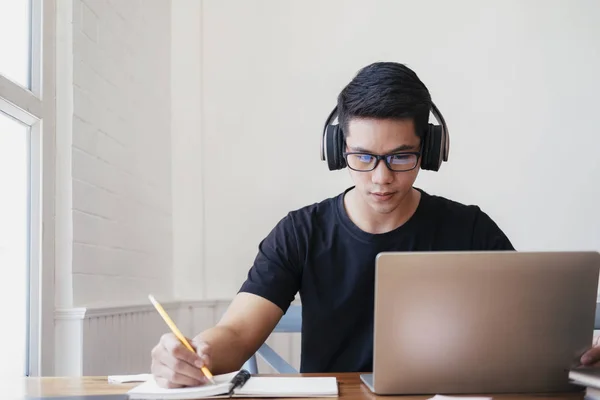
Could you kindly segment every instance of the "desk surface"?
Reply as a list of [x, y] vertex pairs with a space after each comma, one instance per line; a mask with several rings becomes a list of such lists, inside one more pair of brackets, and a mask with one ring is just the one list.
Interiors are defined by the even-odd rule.
[[[0, 381], [0, 391], [3, 399], [10, 392], [15, 399], [21, 393], [21, 398], [30, 397], [53, 396], [95, 395], [104, 394], [123, 394], [140, 383], [114, 384], [109, 384], [106, 376], [100, 377], [57, 377], [25, 378], [21, 380]], [[336, 376], [339, 382], [340, 398], [347, 400], [372, 400], [376, 398], [386, 399], [393, 398], [407, 400], [420, 400], [427, 399], [433, 396], [375, 396], [361, 382], [358, 374], [354, 373], [327, 374], [326, 376]], [[559, 399], [564, 400], [583, 400], [583, 392], [578, 393], [558, 394], [513, 394], [491, 395], [494, 399], [514, 400], [518, 399], [529, 400]], [[315, 374], [302, 374], [298, 376], [325, 376]]]

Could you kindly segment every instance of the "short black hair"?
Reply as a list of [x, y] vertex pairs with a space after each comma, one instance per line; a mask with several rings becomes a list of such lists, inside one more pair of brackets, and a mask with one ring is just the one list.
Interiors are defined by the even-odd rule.
[[376, 62], [361, 69], [348, 85], [342, 90], [338, 97], [338, 121], [344, 132], [344, 136], [348, 136], [348, 123], [353, 118], [402, 119], [412, 119], [414, 123], [417, 137], [422, 138], [429, 121], [429, 114], [432, 102], [430, 93], [425, 85], [418, 77], [415, 72], [403, 64], [394, 62]]

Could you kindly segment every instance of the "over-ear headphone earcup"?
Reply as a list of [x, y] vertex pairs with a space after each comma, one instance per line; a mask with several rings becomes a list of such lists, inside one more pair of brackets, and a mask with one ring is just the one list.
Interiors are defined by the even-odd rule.
[[343, 139], [343, 134], [337, 125], [330, 125], [326, 127], [325, 142], [325, 148], [326, 158], [329, 170], [335, 170], [345, 168], [345, 161], [343, 155], [343, 148], [344, 144]]
[[335, 131], [336, 151], [336, 169], [343, 169], [346, 165], [345, 159], [343, 154], [345, 147], [345, 143], [343, 131], [338, 126]]
[[428, 129], [424, 138], [422, 160], [421, 165], [421, 169], [426, 170], [438, 171], [441, 165], [442, 147], [442, 127], [431, 124], [428, 124]]

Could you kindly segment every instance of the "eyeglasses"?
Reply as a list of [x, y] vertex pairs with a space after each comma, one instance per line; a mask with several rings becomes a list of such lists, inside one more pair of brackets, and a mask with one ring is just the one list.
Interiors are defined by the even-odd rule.
[[405, 152], [386, 155], [378, 155], [362, 152], [343, 152], [348, 167], [353, 170], [363, 172], [373, 171], [377, 166], [380, 160], [384, 160], [385, 164], [391, 171], [398, 172], [403, 172], [413, 170], [417, 165], [421, 152]]

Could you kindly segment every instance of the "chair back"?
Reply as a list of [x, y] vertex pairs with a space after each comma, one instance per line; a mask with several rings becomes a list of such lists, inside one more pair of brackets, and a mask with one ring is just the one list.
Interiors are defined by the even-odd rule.
[[[247, 369], [252, 374], [258, 374], [258, 369], [256, 356], [258, 355], [278, 373], [285, 373], [294, 374], [298, 372], [297, 370], [290, 365], [266, 343], [263, 343], [255, 355], [254, 355], [244, 364], [243, 368]], [[273, 330], [274, 333], [300, 333], [302, 329], [302, 305], [290, 305], [287, 310]]]
[[302, 305], [291, 305], [286, 312], [282, 317], [272, 332], [274, 332], [300, 333], [302, 328]]

